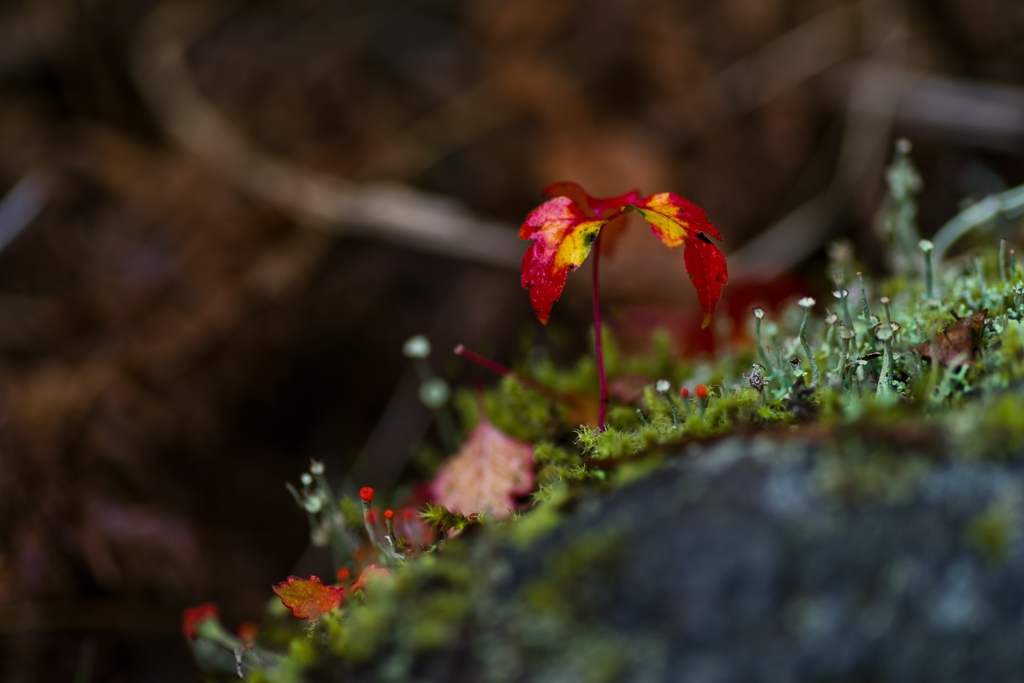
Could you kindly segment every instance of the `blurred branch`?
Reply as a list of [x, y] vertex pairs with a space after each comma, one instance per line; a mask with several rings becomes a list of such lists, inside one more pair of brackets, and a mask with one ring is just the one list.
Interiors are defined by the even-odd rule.
[[767, 280], [779, 275], [809, 256], [834, 235], [839, 215], [852, 199], [858, 189], [871, 180], [884, 160], [897, 103], [904, 81], [880, 81], [863, 73], [849, 93], [840, 153], [833, 179], [828, 187], [757, 235], [729, 257], [731, 272]]
[[411, 178], [427, 170], [449, 153], [515, 120], [522, 112], [512, 104], [503, 101], [492, 82], [486, 81], [473, 88], [450, 99], [440, 107], [419, 119], [396, 135], [379, 153], [369, 160], [359, 172], [360, 176], [381, 175], [385, 176]]
[[247, 192], [293, 216], [301, 223], [332, 234], [357, 234], [392, 241], [403, 246], [503, 267], [519, 268], [525, 245], [519, 242], [514, 227], [479, 219], [456, 201], [397, 184], [375, 183], [353, 184], [274, 158], [254, 146], [201, 95], [192, 80], [184, 57], [188, 45], [228, 14], [237, 3], [189, 3], [173, 0], [158, 7], [146, 18], [132, 42], [132, 70], [138, 88], [167, 133], [183, 147], [200, 157]]
[[42, 175], [37, 172], [25, 176], [0, 202], [0, 251], [6, 248], [36, 217], [45, 205], [49, 197], [49, 187]]
[[[929, 133], [951, 143], [970, 145], [1004, 151], [1024, 151], [1024, 88], [971, 81], [913, 72], [882, 65], [865, 64], [858, 68], [857, 78], [866, 78], [881, 83], [892, 83], [901, 87], [895, 113], [897, 123], [911, 128], [916, 132]], [[877, 100], [865, 100], [857, 104], [863, 113], [876, 116], [885, 113], [879, 109]]]
[[757, 52], [716, 74], [706, 87], [712, 96], [709, 101], [719, 101], [725, 108], [717, 113], [722, 116], [735, 117], [769, 102], [783, 93], [832, 66], [852, 56], [861, 49], [855, 30], [861, 11], [859, 2], [851, 2], [815, 16], [767, 45]]
[[948, 249], [965, 234], [975, 227], [1000, 217], [1011, 218], [1024, 214], [1024, 185], [987, 197], [963, 210], [940, 228], [932, 240], [934, 245], [933, 258], [937, 260], [943, 259]]

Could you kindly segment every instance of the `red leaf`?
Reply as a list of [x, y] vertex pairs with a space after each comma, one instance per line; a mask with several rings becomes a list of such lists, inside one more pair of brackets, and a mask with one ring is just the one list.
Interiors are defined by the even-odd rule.
[[692, 282], [695, 286], [703, 313], [702, 328], [707, 327], [711, 320], [721, 293], [722, 286], [728, 281], [728, 276], [725, 258], [716, 246], [702, 234], [698, 234], [698, 239], [689, 242], [684, 251], [685, 266]]
[[702, 327], [706, 327], [710, 322], [720, 296], [722, 286], [728, 282], [728, 276], [725, 258], [706, 235], [722, 240], [716, 228], [707, 219], [705, 212], [687, 199], [671, 193], [662, 193], [647, 197], [628, 207], [638, 212], [649, 222], [655, 235], [670, 248], [676, 248], [686, 243], [685, 264], [691, 280], [696, 288], [703, 313]]
[[309, 623], [313, 623], [321, 614], [331, 611], [340, 607], [344, 593], [344, 588], [335, 588], [325, 585], [317, 576], [310, 576], [309, 580], [291, 576], [287, 580], [273, 587], [274, 592], [278, 595], [284, 605], [291, 609], [293, 616], [307, 619]]
[[361, 590], [365, 592], [367, 585], [372, 582], [384, 577], [388, 577], [392, 574], [387, 568], [379, 568], [374, 564], [369, 564], [361, 573], [358, 579], [351, 585], [350, 590], [352, 595]]
[[532, 490], [534, 482], [533, 465], [533, 449], [531, 445], [509, 437], [483, 419], [473, 431], [459, 452], [445, 463], [432, 484], [435, 500], [448, 509], [467, 516], [475, 512], [490, 511], [498, 518], [508, 517], [515, 504], [513, 496], [526, 494]]
[[588, 194], [579, 184], [569, 181], [558, 181], [544, 188], [543, 193], [544, 197], [568, 197], [581, 207], [587, 216], [610, 220], [608, 224], [602, 228], [603, 236], [601, 243], [602, 255], [613, 255], [619, 238], [628, 225], [628, 216], [624, 214], [625, 207], [639, 199], [639, 190], [633, 190], [620, 196], [609, 198], [595, 198]]
[[546, 202], [529, 214], [519, 233], [520, 239], [534, 240], [524, 256], [522, 270], [522, 287], [530, 289], [531, 302], [540, 321], [547, 324], [552, 304], [560, 297], [569, 272], [579, 267], [587, 256], [601, 228], [607, 221], [587, 217], [581, 208], [568, 197], [559, 197]]

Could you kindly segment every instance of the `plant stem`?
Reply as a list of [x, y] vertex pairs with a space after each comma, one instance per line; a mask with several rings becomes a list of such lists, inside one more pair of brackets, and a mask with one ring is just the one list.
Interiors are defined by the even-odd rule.
[[599, 267], [601, 251], [601, 234], [599, 231], [592, 248], [594, 253], [593, 264], [593, 279], [592, 283], [594, 311], [595, 346], [600, 385], [600, 403], [598, 421], [598, 431], [604, 431], [607, 405], [609, 399], [605, 371], [603, 354], [601, 320], [600, 315], [599, 284]]
[[521, 376], [509, 369], [466, 348], [460, 344], [453, 349], [456, 355], [465, 357], [501, 376], [509, 377], [520, 384], [554, 400], [566, 403], [574, 403], [573, 397], [556, 391], [544, 385], [529, 378]]

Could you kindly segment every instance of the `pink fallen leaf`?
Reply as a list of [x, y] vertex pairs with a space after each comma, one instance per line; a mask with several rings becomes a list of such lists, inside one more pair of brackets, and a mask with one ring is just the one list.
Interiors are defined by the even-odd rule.
[[473, 513], [489, 512], [499, 519], [508, 517], [515, 506], [514, 496], [525, 495], [534, 488], [533, 447], [529, 444], [505, 435], [484, 418], [472, 432], [459, 452], [445, 463], [431, 485], [435, 500], [447, 509], [467, 516]]

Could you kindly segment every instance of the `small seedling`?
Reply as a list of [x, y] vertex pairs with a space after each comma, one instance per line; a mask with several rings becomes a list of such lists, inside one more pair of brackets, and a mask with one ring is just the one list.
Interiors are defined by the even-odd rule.
[[532, 304], [541, 323], [547, 324], [553, 303], [560, 297], [569, 273], [579, 267], [594, 247], [593, 288], [595, 348], [600, 387], [599, 430], [603, 430], [609, 396], [604, 366], [601, 334], [599, 288], [599, 266], [601, 253], [611, 248], [611, 242], [603, 250], [601, 240], [604, 229], [608, 229], [610, 241], [621, 232], [627, 211], [636, 212], [649, 222], [655, 235], [670, 249], [685, 245], [684, 258], [685, 266], [696, 289], [703, 312], [702, 328], [709, 324], [724, 285], [728, 279], [725, 257], [709, 238], [722, 239], [702, 209], [683, 197], [670, 193], [655, 194], [641, 199], [638, 190], [613, 198], [594, 198], [576, 183], [563, 181], [547, 186], [543, 193], [551, 199], [532, 211], [520, 229], [519, 238], [533, 241], [523, 259], [521, 281], [524, 289], [529, 289]]

